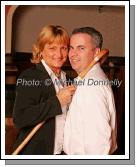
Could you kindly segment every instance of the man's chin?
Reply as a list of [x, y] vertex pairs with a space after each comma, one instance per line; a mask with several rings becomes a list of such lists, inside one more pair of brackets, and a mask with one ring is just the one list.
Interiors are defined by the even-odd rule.
[[76, 71], [78, 74], [79, 72], [79, 68], [74, 66], [72, 66], [72, 69]]

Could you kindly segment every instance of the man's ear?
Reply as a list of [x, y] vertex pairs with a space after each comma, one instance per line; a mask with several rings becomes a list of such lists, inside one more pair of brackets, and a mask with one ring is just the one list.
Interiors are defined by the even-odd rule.
[[94, 58], [98, 55], [101, 50], [100, 48], [95, 48]]

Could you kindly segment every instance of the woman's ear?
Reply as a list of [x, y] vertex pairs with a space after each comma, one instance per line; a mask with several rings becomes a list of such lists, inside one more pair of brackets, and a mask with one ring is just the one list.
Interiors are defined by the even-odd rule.
[[39, 53], [41, 60], [43, 57], [43, 51], [41, 51], [40, 54]]

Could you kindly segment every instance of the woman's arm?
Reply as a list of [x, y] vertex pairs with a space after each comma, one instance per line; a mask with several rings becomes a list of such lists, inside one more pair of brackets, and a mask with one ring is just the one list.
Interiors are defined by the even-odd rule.
[[[20, 128], [36, 125], [38, 123], [44, 120], [46, 120], [62, 113], [61, 106], [56, 94], [49, 97], [48, 93], [50, 93], [48, 91], [51, 91], [49, 86], [48, 89], [45, 85], [43, 88], [43, 85], [35, 86], [33, 85], [27, 86], [24, 84], [21, 85], [21, 84], [17, 86], [16, 93], [16, 97], [14, 106], [13, 117], [14, 122], [17, 127]], [[24, 79], [28, 81], [30, 80], [34, 80], [35, 79], [31, 76], [23, 75], [18, 79]], [[45, 90], [46, 92], [47, 90], [47, 95], [44, 95]]]

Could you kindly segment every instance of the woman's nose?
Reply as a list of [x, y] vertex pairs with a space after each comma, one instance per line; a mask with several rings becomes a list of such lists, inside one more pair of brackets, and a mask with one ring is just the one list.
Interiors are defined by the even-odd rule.
[[58, 57], [62, 57], [63, 54], [62, 49], [58, 49], [57, 51], [57, 55]]

